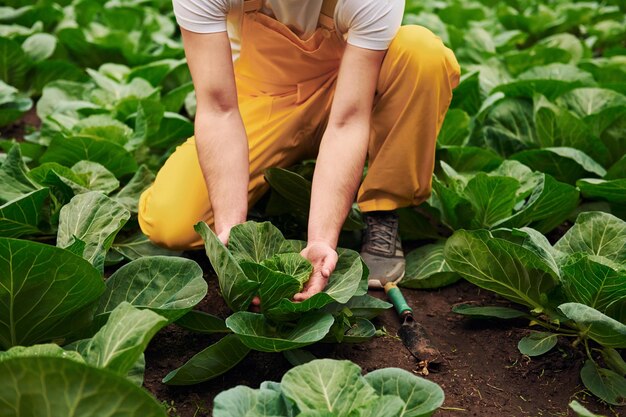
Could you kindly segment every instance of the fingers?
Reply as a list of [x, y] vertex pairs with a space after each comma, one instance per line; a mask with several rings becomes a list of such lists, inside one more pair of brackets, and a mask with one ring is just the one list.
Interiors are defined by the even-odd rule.
[[322, 271], [318, 271], [313, 273], [311, 277], [305, 286], [303, 291], [294, 295], [294, 301], [303, 301], [322, 291], [325, 287], [328, 280], [324, 275]]
[[304, 287], [303, 291], [293, 296], [293, 301], [303, 301], [324, 290], [329, 278], [335, 269], [338, 259], [338, 255], [334, 248], [326, 244], [309, 244], [300, 254], [308, 259], [313, 266], [313, 272]]
[[324, 258], [322, 263], [321, 270], [322, 275], [323, 275], [327, 280], [335, 269], [338, 260], [338, 256], [336, 252], [332, 252], [334, 253], [330, 254]]
[[250, 307], [249, 305], [249, 310], [253, 312], [259, 312], [261, 311], [260, 304], [260, 298], [257, 296], [255, 296], [252, 301]]
[[218, 235], [218, 239], [226, 246], [228, 245], [230, 230], [226, 230], [224, 231]]

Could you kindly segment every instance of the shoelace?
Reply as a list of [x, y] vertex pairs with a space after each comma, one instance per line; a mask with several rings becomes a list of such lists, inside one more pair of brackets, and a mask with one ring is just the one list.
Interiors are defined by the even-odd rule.
[[396, 237], [397, 219], [392, 216], [382, 216], [378, 217], [368, 216], [366, 218], [368, 229], [367, 228], [368, 242], [372, 250], [382, 252], [391, 252], [393, 249], [396, 242]]

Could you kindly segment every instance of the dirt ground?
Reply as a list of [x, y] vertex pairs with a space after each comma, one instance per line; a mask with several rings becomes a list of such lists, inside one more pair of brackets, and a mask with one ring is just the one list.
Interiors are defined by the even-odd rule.
[[9, 125], [0, 128], [0, 137], [10, 139], [15, 139], [18, 141], [22, 141], [25, 135], [35, 130], [39, 129], [41, 125], [41, 121], [37, 115], [36, 110], [36, 106], [33, 106], [30, 110], [23, 115], [20, 119]]
[[[507, 417], [573, 416], [567, 405], [574, 398], [593, 411], [609, 416], [619, 416], [619, 410], [613, 410], [598, 402], [585, 391], [578, 375], [584, 355], [562, 343], [549, 354], [532, 359], [517, 352], [517, 341], [528, 332], [525, 321], [502, 322], [487, 320], [469, 320], [451, 312], [451, 307], [458, 303], [474, 303], [478, 305], [510, 305], [507, 301], [462, 281], [449, 287], [432, 291], [403, 290], [408, 302], [414, 308], [417, 320], [424, 325], [445, 359], [445, 363], [437, 373], [431, 373], [426, 377], [443, 387], [446, 398], [442, 409], [435, 413], [436, 417], [454, 416]], [[281, 354], [253, 352], [232, 370], [214, 380], [193, 386], [183, 387], [166, 386], [160, 382], [163, 376], [220, 337], [193, 334], [173, 325], [156, 335], [146, 352], [147, 363], [145, 385], [159, 400], [167, 403], [171, 416], [189, 417], [210, 416], [213, 398], [221, 391], [241, 384], [256, 388], [265, 380], [278, 380], [291, 366]], [[387, 335], [361, 344], [321, 344], [307, 348], [319, 357], [351, 360], [360, 365], [365, 373], [384, 367], [397, 367], [416, 372], [418, 367], [414, 358], [410, 356], [397, 336], [399, 322], [394, 311], [388, 310], [376, 320], [377, 327], [386, 329]], [[199, 309], [224, 317], [228, 316], [228, 310], [218, 293], [217, 278], [210, 272], [207, 276], [210, 294], [200, 305]], [[370, 292], [374, 296], [384, 297], [383, 292]]]

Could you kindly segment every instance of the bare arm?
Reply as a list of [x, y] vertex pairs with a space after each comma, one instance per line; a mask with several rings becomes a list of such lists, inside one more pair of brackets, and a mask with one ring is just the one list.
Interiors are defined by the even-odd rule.
[[222, 241], [226, 242], [231, 227], [246, 220], [249, 176], [248, 146], [244, 126], [239, 112], [229, 38], [226, 32], [203, 34], [194, 33], [181, 28], [186, 56], [196, 92], [197, 108], [195, 123], [195, 135], [199, 161], [206, 183], [214, 215], [215, 230]]
[[375, 51], [348, 45], [342, 58], [335, 95], [329, 118], [328, 126], [322, 139], [314, 175], [308, 229], [308, 244], [302, 254], [310, 260], [314, 267], [314, 272], [302, 293], [296, 295], [294, 299], [303, 300], [323, 290], [331, 273], [334, 269], [337, 261], [336, 246], [341, 228], [350, 209], [361, 179], [369, 141], [371, 115], [375, 90], [385, 51]]

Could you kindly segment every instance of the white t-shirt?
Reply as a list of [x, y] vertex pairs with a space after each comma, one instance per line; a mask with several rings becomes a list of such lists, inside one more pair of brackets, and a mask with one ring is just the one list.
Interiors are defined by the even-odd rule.
[[[334, 13], [335, 24], [340, 33], [344, 34], [349, 44], [360, 47], [373, 50], [386, 50], [401, 24], [405, 4], [405, 0], [338, 0]], [[192, 32], [201, 33], [210, 33], [227, 31], [227, 16], [231, 8], [239, 6], [241, 0], [173, 0], [174, 10], [178, 24], [183, 28]], [[275, 18], [287, 26], [302, 39], [307, 39], [316, 29], [323, 0], [265, 0], [265, 7], [260, 11]], [[231, 27], [229, 33], [236, 36]]]

